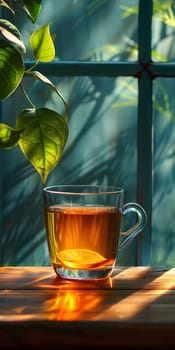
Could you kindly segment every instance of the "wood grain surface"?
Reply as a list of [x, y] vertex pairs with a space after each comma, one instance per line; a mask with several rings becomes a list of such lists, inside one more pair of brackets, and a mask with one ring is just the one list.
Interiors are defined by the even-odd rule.
[[70, 281], [58, 278], [51, 267], [0, 267], [0, 349], [40, 349], [62, 347], [59, 349], [77, 348], [110, 349], [144, 349], [175, 348], [175, 268], [171, 268], [131, 267], [127, 268], [121, 267], [116, 269], [112, 277], [104, 280], [89, 282]]

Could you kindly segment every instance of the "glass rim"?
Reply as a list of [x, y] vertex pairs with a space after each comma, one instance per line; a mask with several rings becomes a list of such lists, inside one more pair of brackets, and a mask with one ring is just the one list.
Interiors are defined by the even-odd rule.
[[[88, 195], [117, 194], [122, 194], [124, 191], [124, 189], [120, 187], [108, 185], [54, 185], [50, 186], [47, 186], [43, 188], [43, 191], [47, 193], [59, 194], [66, 195]], [[84, 189], [83, 191], [81, 190]]]

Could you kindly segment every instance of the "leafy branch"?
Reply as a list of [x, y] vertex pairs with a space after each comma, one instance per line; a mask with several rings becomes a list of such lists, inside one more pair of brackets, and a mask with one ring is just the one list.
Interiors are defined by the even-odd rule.
[[[0, 40], [0, 79], [1, 83], [0, 90], [0, 100], [6, 99], [12, 95], [19, 86], [22, 92], [30, 107], [30, 108], [22, 110], [16, 118], [16, 126], [13, 128], [6, 124], [0, 123], [0, 147], [7, 149], [14, 147], [18, 145], [24, 155], [34, 167], [40, 175], [43, 185], [46, 181], [48, 176], [59, 160], [62, 154], [67, 141], [69, 131], [68, 128], [68, 106], [62, 94], [50, 80], [43, 74], [35, 70], [39, 62], [51, 62], [55, 57], [55, 49], [54, 44], [50, 30], [50, 23], [45, 24], [33, 32], [29, 38], [30, 45], [35, 61], [34, 65], [27, 70], [25, 67], [24, 55], [26, 52], [26, 48], [21, 33], [15, 25], [6, 19], [0, 19], [0, 32], [2, 37]], [[64, 104], [64, 115], [47, 108], [38, 108], [34, 106], [23, 86], [22, 82], [25, 75], [29, 75], [39, 80], [54, 91]], [[20, 7], [21, 5], [32, 23], [36, 22], [40, 12], [42, 4], [42, 0], [21, 0]], [[0, 5], [6, 7], [15, 16], [15, 11], [11, 1], [0, 0]]]

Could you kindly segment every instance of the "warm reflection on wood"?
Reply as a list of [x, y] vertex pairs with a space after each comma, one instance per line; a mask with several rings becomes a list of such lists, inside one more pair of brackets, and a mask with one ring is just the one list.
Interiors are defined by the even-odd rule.
[[71, 320], [77, 320], [86, 318], [87, 319], [94, 319], [94, 310], [99, 309], [100, 305], [102, 305], [104, 300], [104, 296], [97, 293], [89, 294], [88, 293], [85, 295], [76, 291], [67, 291], [63, 296], [60, 292], [54, 297], [46, 302], [44, 306], [47, 311], [47, 318], [51, 320], [62, 320], [66, 321]]
[[100, 293], [100, 289], [107, 288], [109, 289], [112, 288], [112, 281], [111, 277], [106, 279], [97, 281], [91, 281], [87, 282], [83, 281], [73, 281], [69, 284], [69, 288], [67, 291], [63, 290], [59, 290], [54, 296], [46, 301], [43, 306], [46, 313], [46, 317], [51, 320], [62, 320], [67, 321], [83, 319], [94, 319], [94, 310], [100, 310], [100, 308], [104, 307], [104, 301], [106, 298], [106, 294]]

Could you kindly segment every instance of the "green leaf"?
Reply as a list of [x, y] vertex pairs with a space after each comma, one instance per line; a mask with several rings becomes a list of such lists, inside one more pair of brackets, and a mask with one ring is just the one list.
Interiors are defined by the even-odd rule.
[[35, 31], [30, 37], [30, 41], [31, 47], [33, 51], [35, 58], [37, 62], [49, 62], [53, 60], [55, 56], [55, 49], [52, 37], [50, 33], [50, 24], [46, 24]]
[[5, 148], [10, 148], [16, 146], [18, 141], [19, 140], [21, 131], [15, 129], [5, 124], [1, 123], [0, 124], [0, 147]]
[[41, 0], [23, 0], [24, 5], [24, 9], [29, 17], [34, 24], [37, 20], [40, 13], [41, 7]]
[[10, 22], [7, 20], [0, 19], [0, 31], [5, 38], [9, 41], [15, 44], [16, 47], [20, 52], [25, 53], [26, 51], [25, 45], [24, 45], [22, 37], [19, 31], [16, 26], [15, 26]]
[[13, 46], [9, 44], [4, 41], [0, 40], [0, 100], [2, 100], [10, 96], [16, 89], [19, 85], [23, 77], [24, 73], [24, 65], [22, 57], [18, 51]]
[[63, 152], [68, 136], [68, 127], [67, 123], [63, 117], [58, 113], [47, 108], [39, 108], [37, 109], [27, 109], [22, 111], [18, 116], [16, 122], [16, 128], [23, 130], [19, 141], [19, 145], [21, 149], [24, 154], [32, 164], [40, 175], [42, 180], [43, 185], [45, 183], [49, 174], [58, 162]]

